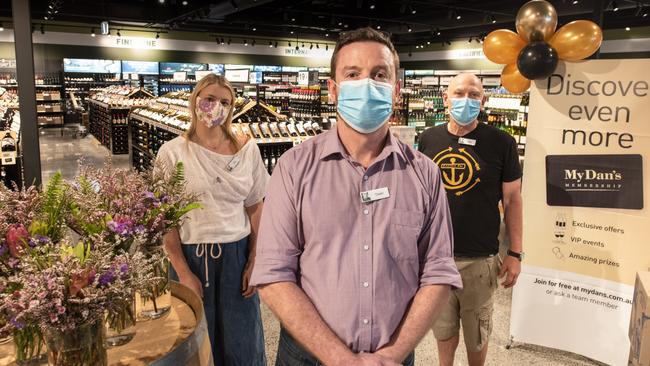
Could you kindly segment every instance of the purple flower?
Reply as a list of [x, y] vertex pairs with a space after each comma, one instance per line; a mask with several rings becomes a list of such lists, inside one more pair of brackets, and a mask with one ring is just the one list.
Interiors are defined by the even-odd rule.
[[11, 325], [15, 327], [16, 329], [20, 329], [24, 328], [25, 324], [24, 323], [19, 321], [14, 317], [15, 318], [10, 319], [10, 321]]
[[137, 225], [135, 229], [135, 233], [137, 234], [141, 234], [145, 232], [146, 230], [146, 228], [142, 225]]
[[153, 192], [148, 191], [146, 192], [145, 193], [145, 197], [149, 199], [155, 199], [155, 196]]
[[166, 195], [165, 195], [161, 198], [161, 202], [164, 203], [168, 203], [169, 201], [169, 197]]
[[117, 234], [121, 236], [130, 236], [133, 232], [133, 228], [134, 224], [133, 220], [126, 218], [117, 218], [114, 220], [112, 220], [107, 223], [108, 229]]
[[122, 274], [126, 274], [128, 272], [129, 268], [129, 267], [127, 263], [124, 263], [120, 265], [120, 271]]
[[0, 257], [4, 256], [7, 252], [8, 251], [8, 247], [5, 242], [0, 245]]
[[106, 286], [114, 282], [116, 278], [116, 276], [113, 269], [111, 269], [99, 276], [99, 285], [102, 286]]

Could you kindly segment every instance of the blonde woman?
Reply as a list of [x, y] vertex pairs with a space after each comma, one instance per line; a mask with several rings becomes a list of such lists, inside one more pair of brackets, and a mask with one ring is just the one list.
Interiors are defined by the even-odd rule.
[[164, 244], [172, 265], [172, 276], [203, 298], [205, 312], [215, 365], [266, 365], [264, 343], [258, 296], [248, 283], [255, 259], [256, 240], [265, 191], [269, 177], [255, 141], [238, 139], [231, 131], [235, 94], [229, 82], [221, 76], [209, 75], [199, 81], [190, 97], [191, 125], [187, 133], [164, 144], [156, 157], [164, 166], [171, 167], [179, 161], [183, 162], [188, 190], [198, 195], [203, 208], [189, 213], [189, 218], [180, 228], [169, 233], [164, 238]]

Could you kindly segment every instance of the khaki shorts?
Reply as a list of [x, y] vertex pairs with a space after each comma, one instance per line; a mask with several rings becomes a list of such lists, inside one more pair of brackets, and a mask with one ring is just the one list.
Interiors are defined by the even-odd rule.
[[461, 276], [464, 289], [452, 291], [448, 305], [443, 310], [433, 327], [434, 335], [437, 340], [444, 341], [458, 335], [462, 321], [463, 334], [466, 347], [472, 352], [480, 352], [487, 343], [492, 330], [493, 295], [498, 286], [498, 277], [501, 261], [498, 255], [485, 258], [456, 258], [455, 261]]

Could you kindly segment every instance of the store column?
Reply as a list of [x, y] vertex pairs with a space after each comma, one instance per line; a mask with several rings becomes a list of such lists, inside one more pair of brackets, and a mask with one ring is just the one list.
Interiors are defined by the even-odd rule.
[[40, 151], [37, 118], [34, 65], [31, 22], [30, 7], [30, 1], [22, 0], [12, 0], [12, 4], [15, 50], [16, 58], [18, 91], [21, 120], [21, 142], [23, 161], [24, 177], [26, 186], [32, 185], [41, 186], [41, 172]]

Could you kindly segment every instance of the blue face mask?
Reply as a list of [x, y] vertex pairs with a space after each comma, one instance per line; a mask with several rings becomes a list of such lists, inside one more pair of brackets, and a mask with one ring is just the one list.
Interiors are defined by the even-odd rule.
[[451, 98], [451, 104], [450, 115], [458, 124], [462, 126], [466, 126], [472, 123], [478, 116], [480, 112], [481, 108], [481, 100], [474, 99], [468, 98]]
[[380, 128], [387, 122], [391, 115], [393, 107], [393, 85], [365, 78], [365, 79], [341, 82], [339, 85], [339, 91], [337, 99], [337, 111], [349, 126], [358, 132], [368, 134], [376, 131]]

